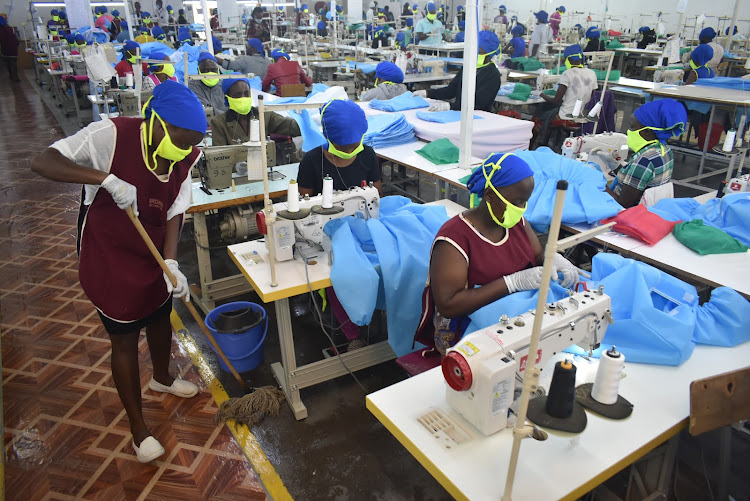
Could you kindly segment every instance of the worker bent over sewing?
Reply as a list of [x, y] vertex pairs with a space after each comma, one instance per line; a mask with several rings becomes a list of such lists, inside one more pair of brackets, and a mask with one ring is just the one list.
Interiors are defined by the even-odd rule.
[[[139, 333], [144, 326], [153, 366], [153, 376], [149, 383], [151, 390], [187, 398], [196, 395], [198, 387], [169, 375], [172, 297], [189, 297], [187, 278], [178, 270], [177, 247], [183, 214], [189, 206], [191, 186], [190, 171], [201, 153], [195, 146], [203, 139], [207, 125], [202, 105], [188, 88], [168, 79], [156, 87], [151, 98], [144, 107], [144, 119], [122, 117], [95, 122], [72, 136], [55, 143], [32, 161], [32, 170], [53, 181], [85, 184], [84, 217], [79, 218], [79, 277], [82, 288], [95, 307], [110, 338], [112, 347], [111, 362], [113, 379], [128, 416], [133, 437], [133, 446], [140, 462], [150, 462], [165, 453], [163, 447], [151, 434], [144, 420], [141, 404], [141, 389], [138, 356]], [[125, 212], [128, 207], [134, 210], [179, 283], [173, 287]]]

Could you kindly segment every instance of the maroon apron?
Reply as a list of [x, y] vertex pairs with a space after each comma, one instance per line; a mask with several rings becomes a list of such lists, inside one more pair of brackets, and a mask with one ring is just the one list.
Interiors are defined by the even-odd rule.
[[[146, 317], [162, 306], [169, 297], [161, 269], [125, 211], [119, 208], [105, 189], [99, 189], [87, 213], [82, 230], [79, 269], [79, 277], [82, 288], [95, 307], [106, 316], [118, 322], [132, 322]], [[140, 127], [144, 119], [119, 117], [112, 120], [116, 127], [116, 146], [109, 173], [137, 187], [138, 217], [157, 248], [162, 254], [167, 225], [167, 213], [179, 193], [181, 186], [201, 152], [196, 148], [183, 160], [175, 164], [167, 182], [160, 181], [147, 167], [142, 156]]]

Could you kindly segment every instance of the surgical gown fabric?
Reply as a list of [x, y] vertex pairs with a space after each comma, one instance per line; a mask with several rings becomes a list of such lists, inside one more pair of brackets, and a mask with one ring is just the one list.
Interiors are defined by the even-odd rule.
[[369, 106], [374, 109], [390, 112], [395, 112], [421, 108], [426, 108], [430, 106], [429, 102], [425, 99], [419, 96], [413, 97], [411, 92], [405, 92], [405, 93], [391, 99], [383, 100], [374, 99], [370, 101]]
[[381, 148], [414, 142], [416, 138], [414, 131], [414, 126], [407, 121], [402, 113], [396, 114], [380, 114], [367, 117], [368, 127], [364, 137], [364, 144], [376, 148]]

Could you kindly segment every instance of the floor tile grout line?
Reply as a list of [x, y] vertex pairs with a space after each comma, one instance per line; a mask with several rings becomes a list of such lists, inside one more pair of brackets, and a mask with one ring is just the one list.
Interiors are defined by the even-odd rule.
[[77, 499], [83, 499], [83, 497], [90, 488], [109, 465], [115, 458], [114, 454], [123, 448], [129, 437], [124, 437], [119, 444], [112, 453], [100, 466], [81, 490], [76, 496]]

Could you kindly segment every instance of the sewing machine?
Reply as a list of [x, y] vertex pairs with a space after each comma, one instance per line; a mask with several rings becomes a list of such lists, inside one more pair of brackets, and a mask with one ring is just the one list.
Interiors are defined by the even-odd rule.
[[537, 83], [537, 90], [543, 90], [549, 88], [551, 88], [555, 85], [557, 85], [560, 79], [560, 75], [554, 74], [550, 74], [548, 69], [542, 69], [537, 78], [536, 85]]
[[655, 71], [653, 81], [656, 82], [663, 82], [669, 85], [673, 85], [677, 84], [682, 81], [683, 76], [685, 72], [681, 69], [661, 69]]
[[274, 204], [275, 220], [270, 226], [269, 231], [274, 230], [274, 248], [276, 260], [281, 262], [293, 259], [295, 254], [306, 259], [321, 256], [329, 252], [331, 248], [331, 240], [322, 229], [328, 221], [347, 216], [355, 216], [363, 219], [378, 218], [380, 197], [377, 189], [372, 186], [358, 187], [333, 192], [332, 209], [322, 208], [323, 196], [319, 195], [312, 197], [306, 196], [300, 199], [298, 213], [287, 212], [287, 202]]
[[418, 62], [417, 66], [419, 73], [428, 73], [435, 76], [442, 75], [445, 67], [445, 62], [438, 59], [418, 59], [417, 62]]
[[600, 170], [606, 175], [620, 166], [625, 165], [628, 152], [627, 139], [626, 134], [605, 132], [607, 133], [595, 134], [566, 138], [562, 146], [562, 156], [585, 162], [592, 162], [598, 165]]
[[[535, 312], [531, 310], [512, 319], [503, 314], [499, 323], [463, 337], [454, 347], [450, 348], [442, 362], [442, 369], [446, 384], [446, 398], [449, 405], [484, 434], [488, 436], [506, 428], [509, 408], [513, 402], [516, 380], [521, 381], [525, 371]], [[596, 349], [604, 336], [608, 324], [612, 322], [610, 299], [600, 286], [598, 291], [573, 293], [566, 299], [546, 305], [539, 344], [535, 359], [538, 367], [543, 367], [552, 356], [575, 344], [587, 350]]]

